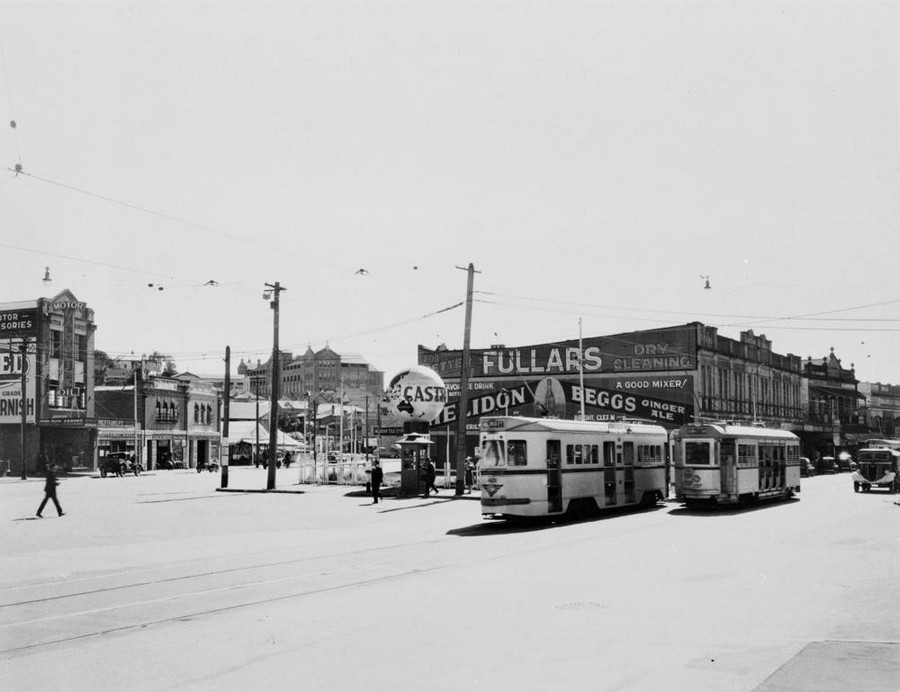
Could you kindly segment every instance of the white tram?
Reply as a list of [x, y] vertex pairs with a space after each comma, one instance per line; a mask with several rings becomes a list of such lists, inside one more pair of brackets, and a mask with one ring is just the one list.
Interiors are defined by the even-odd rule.
[[513, 417], [486, 417], [481, 419], [479, 475], [481, 488], [482, 515], [487, 516], [501, 515], [508, 518], [539, 517], [563, 514], [586, 515], [601, 509], [639, 505], [651, 506], [666, 496], [667, 486], [665, 457], [668, 437], [664, 427], [638, 422], [587, 422], [557, 419]]
[[787, 499], [800, 490], [800, 452], [799, 439], [794, 434], [784, 430], [720, 423], [685, 426], [671, 433], [671, 455], [676, 499], [687, 504], [728, 504], [765, 499]]

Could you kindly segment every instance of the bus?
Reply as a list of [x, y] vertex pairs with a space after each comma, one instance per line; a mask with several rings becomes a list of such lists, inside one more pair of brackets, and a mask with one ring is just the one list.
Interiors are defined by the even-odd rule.
[[593, 514], [601, 510], [641, 505], [652, 506], [667, 496], [666, 462], [667, 432], [662, 426], [639, 422], [593, 422], [557, 419], [497, 416], [481, 418], [478, 471], [480, 480], [482, 514], [486, 517], [518, 518], [547, 517], [566, 514], [577, 517]]
[[671, 433], [671, 452], [676, 500], [688, 504], [729, 505], [766, 499], [787, 499], [800, 490], [800, 444], [797, 436], [784, 430], [726, 423], [711, 423], [684, 426]]
[[867, 492], [874, 488], [884, 488], [893, 493], [900, 492], [900, 474], [898, 474], [898, 462], [900, 462], [900, 440], [872, 439], [866, 442], [866, 446], [858, 451], [857, 458], [857, 468], [852, 476], [854, 492]]

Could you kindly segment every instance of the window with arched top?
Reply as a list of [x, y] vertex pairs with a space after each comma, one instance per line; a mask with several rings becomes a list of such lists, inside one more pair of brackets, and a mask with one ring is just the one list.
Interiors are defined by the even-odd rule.
[[210, 404], [206, 404], [206, 423], [207, 425], [211, 424], [213, 419], [212, 416], [212, 408]]
[[201, 423], [201, 410], [200, 405], [195, 403], [194, 406], [194, 423]]

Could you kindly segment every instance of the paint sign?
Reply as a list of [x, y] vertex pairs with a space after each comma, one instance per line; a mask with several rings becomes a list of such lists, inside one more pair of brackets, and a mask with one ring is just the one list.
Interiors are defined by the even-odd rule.
[[33, 372], [35, 367], [35, 357], [34, 353], [27, 353], [23, 360], [17, 340], [0, 341], [0, 424], [21, 424], [22, 398], [22, 371], [24, 367], [26, 379], [26, 394], [25, 399], [26, 421], [30, 423], [35, 423], [35, 397]]

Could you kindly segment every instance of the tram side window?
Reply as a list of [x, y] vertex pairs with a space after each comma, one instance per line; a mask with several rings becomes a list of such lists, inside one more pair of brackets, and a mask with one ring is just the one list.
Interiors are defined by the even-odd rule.
[[574, 464], [579, 465], [583, 464], [582, 451], [582, 445], [566, 445], [566, 462], [569, 466]]
[[661, 447], [657, 445], [639, 445], [637, 449], [637, 464], [658, 464], [662, 461]]
[[742, 444], [738, 444], [738, 460], [740, 466], [756, 466], [756, 448], [754, 445]]
[[486, 440], [483, 444], [482, 449], [481, 466], [485, 467], [489, 467], [505, 465], [506, 459], [505, 444], [503, 440]]
[[[586, 451], [585, 456], [586, 462], [589, 458], [589, 463], [596, 465], [600, 463], [599, 454], [599, 445], [591, 445], [585, 447]], [[590, 453], [590, 457], [586, 454], [589, 447]]]
[[685, 464], [694, 465], [711, 465], [710, 444], [707, 442], [699, 442], [685, 441]]
[[508, 465], [513, 466], [525, 466], [527, 463], [527, 457], [526, 442], [523, 440], [509, 440], [507, 444], [508, 461]]
[[604, 465], [608, 467], [614, 466], [615, 460], [615, 441], [607, 441], [603, 443], [603, 449]]

